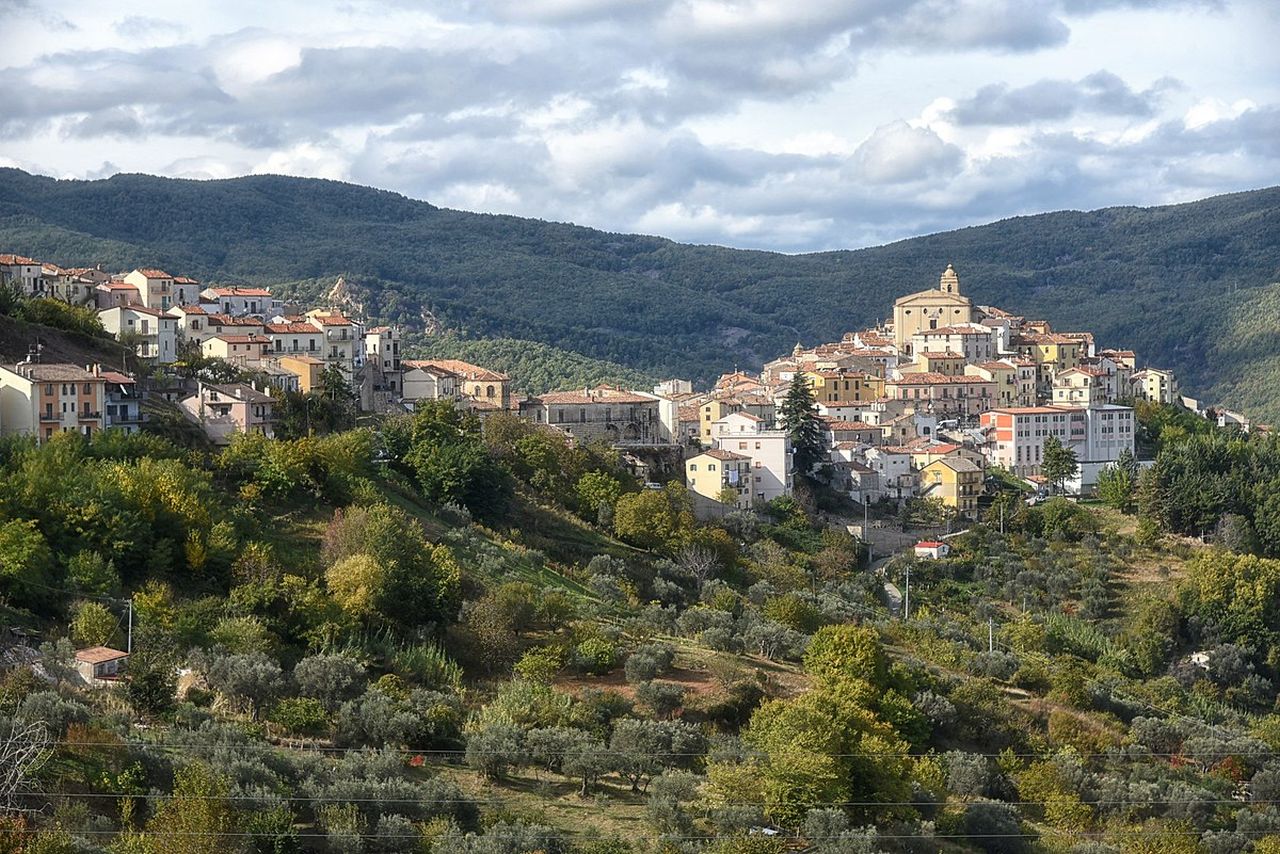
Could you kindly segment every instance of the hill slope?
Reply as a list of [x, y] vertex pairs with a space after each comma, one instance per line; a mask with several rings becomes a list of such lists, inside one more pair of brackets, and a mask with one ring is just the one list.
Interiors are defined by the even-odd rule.
[[967, 295], [1023, 314], [1047, 317], [1061, 328], [1091, 328], [1101, 344], [1130, 345], [1147, 361], [1178, 369], [1188, 390], [1254, 409], [1260, 417], [1280, 418], [1280, 403], [1254, 397], [1251, 384], [1238, 382], [1257, 352], [1231, 353], [1231, 360], [1208, 358], [1235, 322], [1257, 323], [1249, 308], [1280, 275], [1280, 187], [1158, 208], [1113, 208], [1022, 217], [862, 250], [797, 255], [684, 245], [656, 237], [614, 234], [565, 224], [446, 210], [384, 191], [323, 180], [265, 176], [198, 182], [126, 174], [99, 181], [61, 181], [4, 168], [0, 173], [0, 248], [70, 263], [101, 263], [115, 268], [152, 264], [211, 280], [268, 283], [315, 297], [339, 274], [346, 274], [371, 312], [389, 320], [416, 322], [427, 308], [449, 325], [477, 335], [534, 340], [655, 373], [706, 378], [735, 365], [754, 366], [795, 344], [829, 339], [887, 314], [894, 297], [932, 284], [948, 261], [957, 265]]

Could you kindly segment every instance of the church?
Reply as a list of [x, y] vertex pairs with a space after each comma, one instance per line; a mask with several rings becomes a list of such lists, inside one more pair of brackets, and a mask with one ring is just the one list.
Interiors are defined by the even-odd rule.
[[973, 322], [973, 310], [971, 300], [961, 294], [959, 279], [952, 265], [948, 264], [940, 279], [938, 288], [926, 290], [904, 296], [894, 302], [894, 336], [896, 345], [900, 354], [910, 354], [912, 338], [917, 332]]

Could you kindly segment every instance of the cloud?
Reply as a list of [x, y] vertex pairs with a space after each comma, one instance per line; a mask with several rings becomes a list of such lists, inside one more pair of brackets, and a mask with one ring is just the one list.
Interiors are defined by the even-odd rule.
[[873, 134], [857, 148], [852, 157], [852, 164], [856, 173], [862, 180], [874, 185], [943, 179], [955, 174], [965, 158], [961, 149], [945, 142], [931, 129], [913, 127], [900, 119], [877, 128]]
[[1003, 83], [984, 86], [971, 97], [957, 102], [950, 112], [950, 119], [961, 125], [1020, 125], [1050, 119], [1064, 119], [1083, 113], [1140, 118], [1147, 118], [1156, 114], [1163, 95], [1182, 86], [1172, 78], [1163, 78], [1146, 90], [1137, 93], [1115, 74], [1102, 70], [1075, 81], [1045, 79], [1014, 89]]

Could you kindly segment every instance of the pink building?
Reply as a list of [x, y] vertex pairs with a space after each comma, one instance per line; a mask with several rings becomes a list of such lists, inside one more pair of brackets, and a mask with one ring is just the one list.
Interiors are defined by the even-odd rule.
[[243, 383], [219, 385], [200, 383], [196, 393], [180, 401], [180, 405], [187, 416], [200, 425], [215, 444], [228, 444], [235, 432], [263, 434], [272, 437], [273, 397]]

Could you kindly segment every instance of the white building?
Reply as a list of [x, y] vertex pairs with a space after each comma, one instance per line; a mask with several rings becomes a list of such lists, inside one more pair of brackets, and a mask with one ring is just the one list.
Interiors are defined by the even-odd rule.
[[791, 494], [793, 485], [792, 470], [792, 450], [789, 436], [785, 431], [768, 429], [765, 420], [746, 412], [735, 412], [714, 422], [712, 426], [712, 440], [714, 447], [751, 458], [751, 490], [754, 502], [770, 501], [779, 497]]
[[879, 474], [879, 486], [885, 496], [894, 499], [903, 499], [913, 495], [916, 487], [916, 476], [911, 464], [911, 455], [897, 447], [873, 447], [865, 450], [864, 454], [867, 465]]
[[162, 312], [167, 312], [172, 306], [184, 304], [175, 300], [174, 278], [163, 270], [148, 268], [146, 269], [135, 269], [124, 277], [123, 281], [136, 287], [143, 305]]
[[216, 304], [220, 313], [233, 316], [248, 315], [272, 315], [279, 307], [279, 301], [272, 298], [270, 290], [266, 288], [250, 287], [210, 287], [199, 293], [202, 301]]
[[161, 310], [141, 305], [123, 305], [98, 311], [98, 316], [105, 330], [117, 338], [130, 335], [134, 336], [136, 341], [135, 351], [139, 357], [153, 359], [160, 364], [169, 364], [176, 361], [178, 318]]
[[963, 323], [955, 325], [921, 330], [912, 337], [912, 352], [951, 352], [961, 354], [966, 362], [977, 363], [991, 360], [999, 357], [995, 336], [992, 329], [977, 323]]
[[987, 454], [991, 462], [1021, 476], [1041, 474], [1044, 441], [1052, 435], [1075, 453], [1080, 467], [1078, 490], [1087, 492], [1096, 484], [1097, 474], [1107, 465], [1116, 461], [1122, 450], [1134, 451], [1134, 414], [1131, 408], [1113, 404], [1104, 404], [1090, 407], [1047, 406], [1000, 408], [982, 414], [981, 423], [988, 436]]
[[10, 287], [18, 291], [24, 296], [33, 297], [42, 295], [46, 288], [42, 262], [38, 260], [14, 254], [0, 254], [0, 286]]
[[421, 400], [458, 400], [461, 396], [458, 375], [445, 368], [426, 361], [405, 360], [401, 362], [403, 370], [402, 389], [402, 397], [410, 406]]
[[1133, 374], [1130, 379], [1133, 396], [1138, 399], [1169, 405], [1173, 404], [1180, 397], [1177, 383], [1174, 373], [1169, 370], [1148, 367]]

